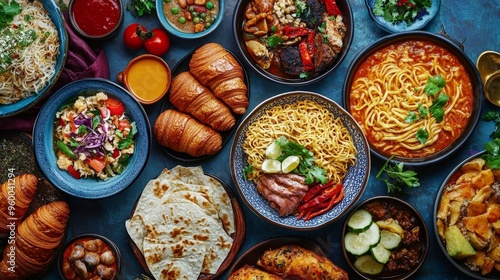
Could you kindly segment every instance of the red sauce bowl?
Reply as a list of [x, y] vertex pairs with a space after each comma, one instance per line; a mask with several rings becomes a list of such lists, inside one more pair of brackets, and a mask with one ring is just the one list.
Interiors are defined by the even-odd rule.
[[87, 39], [101, 40], [111, 38], [118, 30], [123, 21], [124, 15], [124, 9], [122, 0], [71, 0], [69, 7], [69, 16], [72, 27], [78, 34]]

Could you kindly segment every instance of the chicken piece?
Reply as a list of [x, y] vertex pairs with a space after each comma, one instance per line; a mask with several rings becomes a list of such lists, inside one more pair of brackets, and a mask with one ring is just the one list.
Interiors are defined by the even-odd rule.
[[245, 280], [249, 279], [270, 280], [281, 280], [282, 278], [278, 276], [261, 270], [252, 266], [246, 265], [245, 265], [230, 275], [228, 280]]
[[310, 280], [323, 279], [348, 279], [348, 274], [342, 269], [331, 262], [328, 258], [319, 255], [312, 251], [308, 250], [296, 245], [287, 245], [280, 248], [267, 250], [257, 261], [257, 265], [261, 267], [265, 270], [280, 276], [286, 279]]
[[265, 174], [260, 177], [257, 184], [257, 190], [261, 196], [263, 196], [270, 204], [272, 208], [276, 209], [281, 217], [287, 216], [293, 213], [299, 205], [308, 190], [308, 186], [304, 182], [304, 177], [294, 174]]

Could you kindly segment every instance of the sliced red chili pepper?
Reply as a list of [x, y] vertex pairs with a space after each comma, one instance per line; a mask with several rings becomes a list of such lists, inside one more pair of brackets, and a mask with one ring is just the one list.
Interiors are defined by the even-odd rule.
[[320, 192], [324, 189], [332, 186], [333, 185], [333, 181], [330, 181], [324, 184], [317, 184], [309, 189], [304, 197], [302, 201], [305, 202], [307, 202], [312, 199]]
[[65, 122], [61, 117], [59, 120], [60, 125], [63, 127], [67, 124]]
[[325, 4], [328, 15], [332, 16], [341, 15], [341, 12], [337, 5], [335, 0], [325, 0]]
[[300, 37], [310, 35], [308, 34], [312, 31], [304, 27], [300, 27], [288, 26], [288, 25], [284, 27], [284, 34], [290, 38]]
[[69, 165], [67, 171], [68, 169], [68, 173], [72, 176], [77, 179], [80, 179], [80, 174], [77, 170], [76, 171], [72, 165]]
[[114, 149], [112, 156], [113, 158], [117, 158], [120, 154], [120, 150], [118, 149]]
[[301, 56], [303, 67], [304, 65], [304, 70], [307, 72], [309, 72], [314, 70], [314, 65], [312, 60], [312, 56], [309, 54], [308, 47], [306, 41], [305, 42], [304, 40], [299, 43], [299, 51]]
[[338, 193], [342, 187], [342, 184], [338, 184], [334, 186], [323, 190], [319, 195], [307, 202], [303, 204], [298, 207], [299, 210], [304, 210], [314, 206], [333, 197], [338, 194]]
[[322, 207], [318, 210], [307, 214], [305, 218], [306, 221], [310, 219], [323, 214], [329, 211], [330, 210], [342, 200], [344, 196], [344, 190], [343, 186], [340, 190], [340, 191], [336, 197], [329, 200], [326, 206], [324, 201], [322, 204]]

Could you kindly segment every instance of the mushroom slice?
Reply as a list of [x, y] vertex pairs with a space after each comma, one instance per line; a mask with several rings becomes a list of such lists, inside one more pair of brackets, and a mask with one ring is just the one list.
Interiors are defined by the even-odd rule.
[[256, 62], [256, 63], [264, 69], [268, 69], [270, 66], [272, 57], [265, 45], [261, 42], [257, 40], [251, 40], [245, 42], [248, 51], [251, 56]]

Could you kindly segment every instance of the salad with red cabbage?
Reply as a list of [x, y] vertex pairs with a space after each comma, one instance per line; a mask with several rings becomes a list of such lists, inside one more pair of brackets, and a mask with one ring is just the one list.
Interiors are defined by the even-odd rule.
[[83, 177], [97, 178], [105, 180], [120, 174], [126, 169], [134, 152], [134, 140], [137, 130], [135, 122], [127, 116], [123, 105], [120, 101], [109, 96], [102, 91], [91, 96], [79, 96], [69, 101], [60, 108], [55, 116], [54, 145], [57, 158], [57, 164], [60, 169], [66, 170], [75, 178], [79, 179]]

